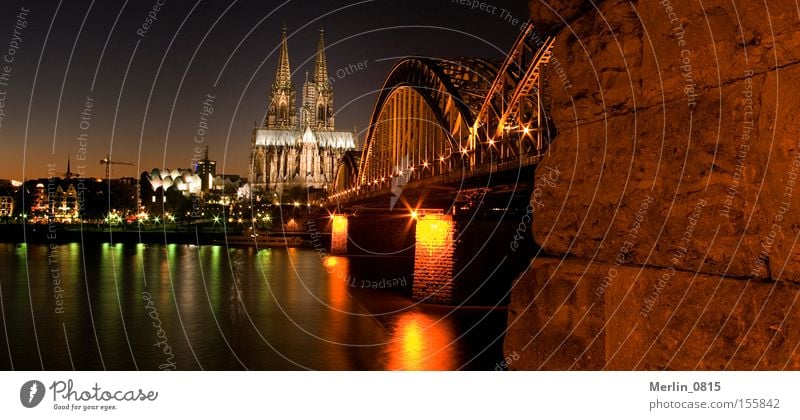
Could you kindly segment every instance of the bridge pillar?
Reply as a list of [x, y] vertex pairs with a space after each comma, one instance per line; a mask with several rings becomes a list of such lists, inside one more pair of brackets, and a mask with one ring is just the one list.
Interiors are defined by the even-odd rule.
[[378, 288], [392, 280], [398, 280], [399, 288], [410, 293], [413, 301], [449, 305], [504, 305], [513, 279], [527, 266], [536, 249], [531, 235], [520, 234], [528, 231], [527, 226], [521, 227], [520, 219], [515, 216], [500, 220], [489, 217], [474, 217], [466, 213], [457, 215], [428, 213], [415, 218], [409, 217], [408, 212], [362, 211], [351, 215], [337, 215], [330, 219], [331, 238], [330, 249], [331, 254], [347, 254], [351, 261], [351, 274], [355, 281], [351, 287]]
[[416, 238], [412, 298], [416, 301], [447, 304], [453, 303], [454, 297], [454, 286], [453, 282], [455, 259], [455, 223], [451, 215], [443, 215], [430, 214], [421, 217], [416, 223]]
[[527, 231], [514, 216], [504, 220], [472, 218], [468, 216], [459, 217], [448, 214], [428, 214], [416, 220], [412, 297], [413, 301], [451, 305], [504, 305], [507, 301], [507, 293], [511, 286], [511, 280], [524, 270], [537, 249], [531, 235], [520, 235], [520, 229]]
[[344, 215], [333, 215], [332, 218], [330, 254], [347, 254], [348, 250], [348, 218]]
[[379, 212], [370, 213], [366, 210], [348, 217], [347, 226], [348, 247], [347, 252], [349, 256], [363, 256], [389, 258], [413, 258], [413, 226], [407, 214]]

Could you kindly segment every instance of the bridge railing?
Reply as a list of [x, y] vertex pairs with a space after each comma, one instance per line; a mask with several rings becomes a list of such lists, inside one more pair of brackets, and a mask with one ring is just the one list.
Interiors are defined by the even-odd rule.
[[466, 167], [455, 168], [449, 172], [421, 177], [414, 177], [403, 182], [394, 181], [400, 177], [388, 177], [386, 181], [376, 184], [366, 184], [335, 194], [328, 199], [332, 202], [346, 203], [365, 200], [393, 194], [398, 196], [404, 189], [414, 189], [427, 186], [446, 185], [469, 179], [486, 175], [522, 169], [539, 163], [545, 154], [538, 152], [532, 152], [523, 155], [493, 160], [470, 168]]

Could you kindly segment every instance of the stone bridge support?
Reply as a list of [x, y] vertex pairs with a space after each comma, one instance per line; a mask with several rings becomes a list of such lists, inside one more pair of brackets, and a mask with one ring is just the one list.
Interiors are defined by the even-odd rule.
[[504, 220], [472, 218], [465, 215], [455, 217], [449, 214], [425, 214], [416, 219], [405, 213], [386, 213], [335, 215], [330, 221], [330, 253], [348, 255], [353, 261], [351, 266], [356, 273], [359, 266], [369, 266], [377, 261], [384, 261], [382, 277], [370, 281], [402, 278], [411, 288], [411, 297], [415, 302], [450, 305], [496, 305], [503, 306], [507, 304], [512, 279], [526, 267], [535, 248], [532, 238], [519, 232], [529, 232], [530, 226], [516, 217], [508, 217]]
[[486, 220], [454, 217], [448, 214], [442, 215], [430, 214], [421, 217], [416, 221], [415, 232], [414, 277], [412, 297], [415, 301], [451, 305], [505, 305], [512, 280], [524, 268], [533, 252], [534, 244], [530, 237], [519, 237], [516, 231], [521, 224], [515, 220]]
[[[558, 260], [539, 261], [520, 278], [512, 293], [505, 352], [521, 355], [511, 369], [800, 369], [800, 337], [797, 333], [800, 256], [800, 194], [796, 185], [800, 172], [798, 97], [794, 94], [800, 87], [800, 26], [795, 2], [778, 0], [768, 4], [711, 0], [700, 3], [688, 0], [633, 2], [618, 0], [530, 0], [531, 18], [539, 30], [556, 37], [549, 73], [551, 116], [558, 132], [540, 166], [558, 169], [564, 188], [543, 189], [532, 229], [537, 243]], [[546, 173], [537, 171], [536, 184], [546, 180]]]

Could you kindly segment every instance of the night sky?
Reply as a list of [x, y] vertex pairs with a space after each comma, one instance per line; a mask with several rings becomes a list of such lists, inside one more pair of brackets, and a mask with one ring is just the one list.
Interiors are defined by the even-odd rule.
[[[497, 8], [482, 11], [452, 0], [377, 1], [181, 1], [167, 0], [146, 32], [140, 30], [157, 1], [3, 1], [0, 5], [0, 54], [14, 48], [12, 64], [0, 57], [0, 79], [5, 71], [6, 85], [0, 84], [0, 109], [4, 114], [0, 131], [0, 178], [20, 180], [48, 176], [48, 165], [54, 165], [60, 176], [65, 171], [67, 156], [71, 156], [73, 173], [83, 163], [86, 176], [102, 177], [104, 168], [98, 161], [110, 152], [113, 160], [132, 162], [136, 166], [115, 166], [113, 177], [133, 176], [155, 167], [188, 168], [195, 155], [195, 135], [207, 95], [214, 95], [213, 106], [202, 146], [209, 146], [211, 158], [217, 160], [218, 173], [246, 175], [249, 143], [254, 122], [263, 120], [276, 70], [281, 27], [288, 26], [290, 59], [299, 107], [305, 72], [313, 70], [319, 27], [324, 26], [329, 72], [334, 79], [334, 103], [337, 130], [358, 128], [359, 145], [373, 108], [376, 93], [394, 62], [407, 55], [454, 57], [467, 56], [501, 59], [527, 16], [526, 1], [489, 1]], [[25, 29], [18, 24], [17, 15], [23, 7], [28, 9]], [[503, 18], [502, 8], [519, 21], [515, 25]], [[88, 97], [91, 101], [90, 117], [82, 117]], [[345, 70], [363, 62], [362, 69], [349, 74]], [[78, 137], [84, 132], [86, 148], [82, 150]]]

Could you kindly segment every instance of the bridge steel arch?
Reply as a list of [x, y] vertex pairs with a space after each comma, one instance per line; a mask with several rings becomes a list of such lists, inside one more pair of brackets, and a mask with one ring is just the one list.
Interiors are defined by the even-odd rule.
[[390, 71], [380, 91], [370, 119], [356, 176], [336, 184], [332, 199], [355, 198], [365, 192], [392, 190], [409, 182], [440, 176], [439, 182], [452, 182], [455, 177], [477, 175], [532, 165], [538, 162], [546, 148], [551, 134], [543, 98], [547, 87], [542, 84], [554, 41], [553, 37], [541, 38], [536, 36], [532, 24], [528, 21], [505, 60], [498, 63], [476, 58], [445, 59], [421, 57], [412, 57], [401, 60]]
[[342, 191], [353, 188], [358, 182], [358, 176], [360, 155], [357, 154], [357, 151], [347, 151], [338, 163], [335, 171], [333, 187], [333, 191]]
[[380, 92], [370, 120], [359, 169], [359, 186], [384, 186], [394, 178], [402, 177], [406, 181], [450, 172], [470, 165], [470, 155], [462, 152], [470, 149], [470, 131], [475, 123], [476, 112], [496, 75], [497, 67], [488, 61], [477, 59], [459, 59], [451, 60], [413, 57], [399, 61], [390, 72]]

